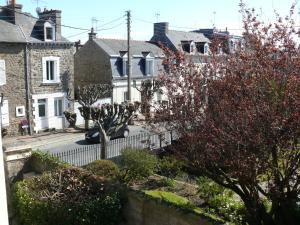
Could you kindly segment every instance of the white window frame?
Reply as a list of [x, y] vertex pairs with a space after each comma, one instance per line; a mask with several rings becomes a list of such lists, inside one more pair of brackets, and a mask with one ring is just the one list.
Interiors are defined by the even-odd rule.
[[[60, 97], [61, 98], [54, 98], [54, 116], [57, 117], [63, 117], [64, 107], [64, 98]], [[61, 115], [59, 112], [59, 106], [58, 102], [61, 101]]]
[[[55, 26], [53, 25], [49, 22], [45, 22], [44, 27], [44, 41], [48, 42], [55, 41]], [[48, 39], [47, 36], [47, 28], [51, 28], [52, 30], [52, 39]]]
[[5, 60], [1, 59], [0, 59], [0, 86], [3, 85], [7, 84], [6, 83], [6, 71]]
[[[25, 106], [16, 106], [16, 117], [24, 117], [25, 115]], [[21, 112], [18, 111], [22, 110], [21, 111]]]
[[208, 43], [205, 43], [203, 49], [203, 54], [207, 55], [209, 52], [209, 47]]
[[[42, 58], [43, 70], [43, 83], [60, 83], [60, 58], [58, 57], [51, 56], [49, 57], [44, 57]], [[54, 75], [53, 80], [48, 80], [47, 77], [47, 61], [53, 61], [54, 63]]]
[[154, 57], [152, 57], [148, 55], [149, 56], [145, 57], [145, 74], [146, 76], [151, 75], [153, 76], [154, 74]]
[[124, 102], [128, 101], [128, 91], [124, 91], [123, 94], [123, 96]]
[[[47, 113], [48, 107], [48, 99], [46, 98], [41, 98], [37, 99], [37, 108], [38, 117], [39, 119], [43, 119], [48, 117], [48, 111]], [[41, 105], [45, 105], [45, 114], [44, 116], [40, 116], [39, 110], [39, 106]], [[46, 100], [43, 102], [38, 102], [40, 100]]]
[[[9, 104], [8, 100], [3, 100], [3, 105], [1, 106], [0, 104], [0, 108], [1, 114], [0, 123], [1, 123], [3, 127], [5, 127], [9, 126], [10, 123], [9, 118]], [[0, 103], [1, 101], [1, 96], [0, 98]]]

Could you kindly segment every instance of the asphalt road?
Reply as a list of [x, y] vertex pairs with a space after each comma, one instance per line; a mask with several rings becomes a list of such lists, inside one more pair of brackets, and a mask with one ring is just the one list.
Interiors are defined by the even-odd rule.
[[[39, 146], [38, 147], [39, 150], [45, 152], [50, 152], [54, 153], [61, 152], [68, 150], [73, 149], [87, 145], [91, 144], [85, 141], [85, 133], [73, 133], [71, 137], [67, 138], [63, 137], [62, 138], [58, 137], [54, 138], [57, 139]], [[147, 132], [148, 131], [139, 126], [129, 126], [130, 131], [129, 136], [133, 136], [138, 134], [141, 133]]]

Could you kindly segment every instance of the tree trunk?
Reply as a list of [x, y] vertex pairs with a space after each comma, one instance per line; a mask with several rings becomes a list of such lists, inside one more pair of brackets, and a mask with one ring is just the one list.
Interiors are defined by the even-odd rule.
[[102, 133], [99, 129], [100, 145], [100, 158], [103, 159], [107, 159], [108, 146], [109, 140], [110, 142], [110, 137], [108, 136], [103, 132]]
[[89, 129], [89, 119], [85, 119], [85, 130], [88, 131]]

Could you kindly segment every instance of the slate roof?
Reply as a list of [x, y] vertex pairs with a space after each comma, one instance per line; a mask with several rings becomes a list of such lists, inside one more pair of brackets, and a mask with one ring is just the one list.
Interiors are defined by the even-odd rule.
[[[0, 8], [0, 42], [15, 43], [27, 43], [25, 42], [34, 43], [43, 43], [44, 41], [40, 37], [41, 25], [46, 21], [42, 21], [28, 13], [25, 13], [19, 14], [18, 24], [14, 24], [8, 21], [10, 19], [7, 15], [4, 10]], [[61, 40], [53, 42], [54, 43], [70, 43], [68, 40], [62, 37]]]
[[188, 32], [172, 30], [169, 30], [167, 34], [166, 35], [175, 47], [178, 47], [181, 43], [181, 41], [188, 41], [201, 42], [210, 43], [210, 40], [203, 35], [205, 34], [193, 32]]
[[[94, 39], [95, 43], [100, 47], [109, 55], [120, 55], [120, 51], [127, 51], [127, 40], [111, 39]], [[157, 56], [161, 56], [163, 55], [163, 51], [155, 44], [150, 42], [144, 41], [138, 41], [132, 40], [131, 43], [131, 54], [134, 55], [142, 55], [143, 52], [150, 52], [153, 57], [153, 55]]]

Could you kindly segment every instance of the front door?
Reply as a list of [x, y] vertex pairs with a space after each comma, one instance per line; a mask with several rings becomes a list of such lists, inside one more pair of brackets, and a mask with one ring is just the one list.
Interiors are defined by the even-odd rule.
[[38, 111], [39, 125], [40, 129], [44, 129], [48, 128], [48, 124], [47, 111], [47, 99], [38, 99]]

